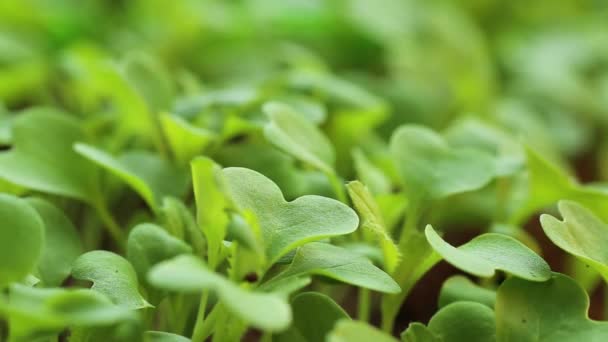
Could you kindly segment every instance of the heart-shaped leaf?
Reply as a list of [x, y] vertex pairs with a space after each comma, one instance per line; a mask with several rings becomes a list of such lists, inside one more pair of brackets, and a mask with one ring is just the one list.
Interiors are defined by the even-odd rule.
[[293, 326], [288, 330], [275, 337], [274, 340], [281, 342], [302, 341], [312, 342], [325, 340], [325, 336], [332, 330], [336, 322], [342, 319], [348, 319], [349, 317], [347, 313], [329, 297], [320, 293], [312, 292], [305, 292], [294, 297], [291, 303], [293, 314]]
[[455, 194], [479, 189], [488, 184], [495, 175], [495, 160], [490, 154], [477, 150], [468, 148], [454, 149], [449, 146], [441, 136], [432, 130], [421, 126], [411, 125], [405, 125], [397, 129], [391, 138], [390, 149], [398, 171], [407, 193], [410, 198], [431, 199], [439, 199]]
[[267, 286], [271, 287], [273, 282], [280, 281], [292, 277], [300, 277], [308, 275], [319, 275], [361, 287], [387, 293], [399, 293], [400, 289], [396, 282], [387, 274], [372, 264], [367, 258], [343, 248], [326, 243], [314, 242], [304, 245], [298, 249], [291, 265], [282, 273], [273, 279]]
[[149, 269], [159, 262], [170, 259], [180, 254], [190, 253], [192, 251], [191, 247], [184, 242], [172, 236], [162, 228], [154, 224], [144, 223], [133, 228], [129, 234], [127, 245], [127, 258], [137, 273], [140, 279], [145, 279]]
[[443, 308], [434, 315], [431, 319], [426, 330], [417, 324], [410, 325], [406, 331], [402, 334], [402, 341], [407, 342], [415, 342], [419, 341], [430, 342], [460, 342], [464, 341], [481, 342], [489, 342], [496, 341], [496, 324], [493, 310], [482, 304], [471, 302], [457, 302], [449, 305]]
[[38, 108], [29, 110], [17, 117], [13, 124], [13, 137], [14, 145], [11, 150], [0, 154], [0, 177], [20, 186], [40, 191], [78, 199], [86, 202], [93, 203], [99, 200], [99, 193], [96, 174], [94, 166], [73, 151], [72, 146], [76, 141], [82, 141], [86, 139], [80, 127], [79, 123], [65, 114], [52, 109]]
[[326, 342], [367, 342], [371, 341], [378, 342], [398, 342], [395, 338], [363, 322], [343, 319], [337, 323], [332, 331], [327, 335]]
[[499, 288], [497, 294], [496, 308], [497, 336], [499, 341], [522, 341], [549, 342], [555, 341], [566, 342], [589, 341], [603, 341], [608, 340], [608, 323], [590, 320], [587, 314], [589, 307], [589, 299], [586, 293], [573, 279], [561, 274], [554, 273], [551, 279], [545, 282], [532, 282], [513, 277], [506, 280]]
[[300, 197], [290, 202], [285, 201], [280, 189], [271, 180], [252, 170], [241, 168], [225, 168], [223, 173], [229, 193], [236, 206], [242, 210], [252, 211], [256, 216], [262, 231], [263, 240], [266, 246], [266, 254], [271, 264], [291, 250], [307, 242], [318, 240], [329, 237], [347, 234], [355, 231], [358, 225], [358, 218], [355, 212], [347, 206], [335, 200], [319, 196], [309, 195]]
[[136, 273], [131, 264], [121, 256], [111, 252], [98, 250], [85, 253], [78, 258], [74, 263], [72, 269], [72, 276], [77, 279], [92, 281], [94, 285], [90, 288], [105, 295], [113, 301], [117, 305], [132, 309], [146, 308], [151, 306], [141, 295], [138, 290], [138, 282]]
[[590, 265], [608, 281], [608, 251], [605, 246], [608, 246], [608, 225], [601, 220], [589, 210], [577, 203], [570, 201], [560, 201], [558, 207], [563, 218], [563, 222], [552, 216], [545, 214], [541, 216], [540, 220], [544, 231], [553, 243], [570, 254], [578, 258], [583, 262]]
[[44, 231], [45, 227], [43, 222], [38, 214], [26, 201], [12, 195], [0, 194], [0, 288], [4, 288], [8, 284], [25, 279], [28, 274], [34, 269], [42, 252], [44, 241]]
[[364, 232], [375, 237], [382, 249], [385, 269], [389, 272], [393, 272], [400, 260], [400, 252], [387, 231], [384, 222], [380, 209], [373, 196], [364, 184], [358, 181], [354, 181], [347, 184], [347, 190], [352, 202], [360, 217], [360, 225]]
[[77, 152], [91, 161], [115, 175], [127, 184], [143, 198], [151, 209], [156, 210], [160, 204], [163, 197], [168, 196], [179, 197], [183, 195], [188, 183], [186, 173], [154, 154], [142, 151], [138, 152], [127, 152], [118, 159], [101, 150], [89, 145], [78, 143], [73, 147]]
[[270, 122], [265, 126], [264, 133], [266, 137], [273, 145], [300, 160], [305, 162], [326, 173], [333, 173], [333, 168], [335, 160], [334, 150], [331, 143], [315, 125], [301, 115], [296, 114], [293, 108], [285, 104], [276, 102], [271, 102], [264, 105], [263, 111], [270, 117]]
[[152, 285], [165, 290], [181, 292], [199, 292], [205, 290], [212, 290], [217, 294], [222, 302], [231, 312], [252, 325], [258, 328], [271, 331], [279, 331], [284, 329], [291, 323], [291, 311], [289, 306], [281, 296], [274, 294], [250, 291], [242, 288], [231, 282], [227, 279], [213, 272], [196, 257], [183, 255], [160, 263], [153, 267], [148, 275], [148, 280]]
[[545, 281], [551, 277], [551, 271], [549, 265], [540, 257], [527, 247], [518, 241], [506, 235], [491, 233], [480, 235], [467, 243], [456, 248], [444, 241], [429, 224], [424, 231], [429, 243], [437, 253], [441, 255], [447, 262], [460, 269], [471, 274], [482, 277], [492, 277], [498, 269], [521, 278], [533, 281]]
[[438, 303], [440, 308], [444, 307], [452, 303], [464, 301], [474, 302], [483, 304], [493, 309], [496, 299], [496, 292], [490, 289], [482, 287], [474, 283], [469, 279], [463, 276], [458, 275], [448, 278], [443, 284], [440, 293]]
[[45, 229], [45, 238], [44, 247], [38, 265], [38, 274], [43, 283], [47, 286], [59, 286], [70, 273], [72, 264], [77, 257], [82, 254], [83, 248], [78, 233], [69, 218], [58, 208], [46, 201], [39, 198], [32, 198], [27, 201], [38, 213], [42, 219]]

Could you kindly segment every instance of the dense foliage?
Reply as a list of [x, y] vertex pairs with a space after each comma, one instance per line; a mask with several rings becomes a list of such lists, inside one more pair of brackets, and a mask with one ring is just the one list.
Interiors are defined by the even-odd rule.
[[596, 0], [533, 1], [469, 0], [203, 1], [1, 0], [0, 11], [0, 340], [20, 341], [249, 341], [333, 342], [405, 341], [409, 342], [492, 341], [608, 341], [608, 328], [601, 300], [593, 300], [593, 319], [589, 318], [590, 296], [603, 292], [608, 271], [608, 5]]

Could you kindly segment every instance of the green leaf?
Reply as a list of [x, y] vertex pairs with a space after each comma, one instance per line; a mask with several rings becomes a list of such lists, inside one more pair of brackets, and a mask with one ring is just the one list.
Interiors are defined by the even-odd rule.
[[190, 342], [191, 340], [185, 337], [178, 335], [165, 332], [157, 331], [146, 331], [144, 337], [144, 342]]
[[447, 262], [464, 271], [480, 277], [492, 277], [498, 269], [521, 278], [533, 281], [544, 281], [550, 278], [551, 272], [549, 265], [540, 257], [527, 247], [518, 241], [506, 235], [491, 233], [480, 235], [467, 243], [456, 248], [444, 241], [429, 224], [424, 231], [429, 243], [437, 253], [441, 255]]
[[0, 194], [0, 288], [3, 288], [10, 283], [23, 280], [36, 266], [43, 251], [45, 226], [39, 215], [26, 201], [11, 195]]
[[432, 199], [439, 199], [456, 194], [480, 189], [489, 183], [495, 176], [495, 160], [490, 154], [478, 150], [467, 148], [461, 148], [457, 149], [451, 148], [441, 136], [432, 130], [421, 126], [411, 125], [405, 125], [397, 129], [393, 134], [390, 144], [390, 150], [409, 198]]
[[60, 286], [70, 273], [73, 261], [83, 252], [83, 247], [75, 227], [66, 215], [59, 209], [50, 203], [39, 198], [32, 198], [27, 201], [38, 213], [42, 219], [45, 229], [45, 238], [44, 247], [38, 265], [38, 275], [46, 286]]
[[400, 289], [396, 282], [387, 274], [372, 264], [367, 258], [343, 248], [326, 243], [314, 242], [305, 245], [299, 248], [293, 261], [289, 267], [282, 273], [270, 281], [272, 282], [279, 281], [292, 277], [300, 277], [308, 275], [317, 275], [326, 277], [357, 286], [374, 290], [386, 293], [399, 293]]
[[281, 342], [292, 342], [295, 336], [299, 336], [302, 341], [314, 342], [317, 341], [324, 341], [325, 337], [333, 328], [336, 322], [342, 319], [348, 319], [349, 317], [347, 313], [329, 297], [323, 294], [314, 292], [308, 292], [299, 294], [293, 298], [291, 304], [293, 312], [293, 324], [291, 328], [285, 332], [275, 337], [274, 340]]
[[474, 283], [469, 279], [463, 276], [457, 275], [458, 276], [453, 276], [446, 280], [442, 286], [439, 296], [438, 304], [440, 308], [444, 307], [452, 303], [463, 301], [476, 302], [487, 306], [493, 309], [496, 299], [496, 292], [492, 290], [482, 287]]
[[132, 265], [140, 279], [145, 279], [149, 269], [159, 262], [170, 259], [178, 255], [192, 252], [191, 247], [184, 242], [172, 236], [162, 228], [156, 225], [148, 223], [138, 225], [132, 229], [128, 236], [127, 249], [127, 258]]
[[181, 197], [184, 193], [188, 184], [186, 173], [162, 159], [157, 155], [150, 152], [141, 151], [137, 152], [128, 152], [117, 158], [101, 150], [89, 145], [78, 143], [73, 147], [78, 153], [114, 175], [127, 184], [143, 198], [151, 209], [156, 210], [160, 204], [163, 197], [168, 196]]
[[441, 342], [443, 341], [422, 323], [415, 322], [409, 324], [408, 328], [402, 332], [401, 337], [402, 342]]
[[270, 122], [264, 127], [264, 133], [267, 139], [278, 148], [293, 156], [297, 159], [305, 162], [326, 173], [333, 173], [333, 168], [335, 160], [334, 151], [330, 141], [323, 134], [314, 124], [302, 116], [295, 113], [293, 108], [285, 104], [276, 102], [271, 102], [264, 105], [263, 111], [269, 116]]
[[117, 305], [132, 309], [139, 309], [151, 306], [141, 295], [138, 291], [138, 282], [136, 272], [128, 261], [119, 255], [106, 251], [98, 251], [88, 252], [80, 256], [74, 263], [72, 270], [72, 276], [77, 279], [86, 280], [93, 282], [91, 289], [106, 295], [109, 298]]
[[215, 292], [223, 303], [232, 313], [254, 326], [263, 330], [278, 331], [285, 329], [291, 323], [291, 311], [289, 306], [281, 296], [274, 294], [251, 291], [240, 287], [223, 277], [213, 272], [200, 260], [193, 256], [183, 255], [160, 263], [153, 267], [148, 275], [148, 280], [152, 285], [165, 290], [180, 292], [200, 292], [204, 290], [210, 290]]
[[280, 189], [271, 180], [252, 170], [241, 168], [225, 168], [223, 173], [229, 193], [236, 206], [242, 210], [251, 211], [255, 214], [261, 227], [263, 239], [266, 246], [266, 254], [270, 263], [274, 262], [291, 250], [305, 243], [329, 237], [347, 234], [356, 230], [358, 223], [358, 218], [355, 212], [347, 206], [338, 201], [320, 196], [308, 195], [300, 197], [290, 202], [285, 201]]
[[608, 246], [608, 225], [601, 220], [589, 210], [577, 203], [570, 201], [560, 201], [558, 207], [564, 221], [561, 221], [554, 217], [546, 214], [542, 215], [540, 219], [544, 232], [554, 244], [592, 267], [600, 273], [605, 280], [608, 281], [608, 251], [605, 246]]
[[151, 111], [156, 111], [169, 108], [173, 101], [173, 86], [172, 81], [168, 72], [154, 57], [141, 53], [131, 53], [125, 60], [123, 65], [122, 74], [127, 81], [143, 98]]
[[216, 139], [216, 134], [209, 130], [192, 125], [180, 117], [165, 113], [160, 116], [160, 122], [169, 145], [178, 163], [183, 164], [189, 163], [191, 159], [200, 154]]
[[135, 318], [130, 310], [114, 305], [105, 295], [86, 289], [62, 289], [56, 288], [52, 289], [34, 288], [14, 283], [9, 289], [8, 302], [3, 306], [3, 310], [8, 314], [11, 337], [16, 338], [25, 338], [30, 337], [35, 333], [57, 333], [66, 327], [101, 326]]
[[570, 200], [578, 202], [591, 210], [603, 220], [608, 220], [608, 191], [600, 188], [587, 185], [582, 185], [574, 178], [557, 166], [551, 163], [536, 152], [529, 148], [526, 149], [529, 176], [528, 183], [527, 199], [515, 213], [512, 218], [512, 222], [518, 223], [526, 219], [534, 213], [547, 206], [552, 205], [560, 200]]
[[364, 232], [369, 233], [377, 240], [382, 249], [385, 269], [390, 273], [394, 271], [400, 260], [400, 253], [396, 245], [388, 233], [380, 209], [373, 196], [365, 185], [358, 181], [354, 181], [347, 184], [347, 190], [352, 202], [360, 217], [360, 225]]
[[[402, 340], [406, 342], [414, 342], [418, 341], [433, 342], [461, 342], [465, 341], [478, 342], [487, 342], [496, 341], [496, 324], [493, 310], [482, 304], [471, 302], [457, 302], [449, 305], [441, 309], [431, 318], [426, 331], [417, 325], [411, 325], [402, 335]], [[411, 337], [421, 338], [417, 340]]]
[[371, 341], [378, 342], [396, 342], [397, 340], [391, 336], [363, 322], [343, 319], [336, 324], [334, 328], [327, 337], [326, 342], [367, 342]]
[[30, 189], [73, 198], [92, 203], [99, 201], [99, 192], [96, 174], [94, 166], [73, 151], [72, 145], [77, 141], [84, 141], [85, 137], [77, 121], [65, 114], [52, 109], [36, 108], [27, 111], [17, 117], [13, 124], [13, 137], [14, 145], [11, 150], [0, 154], [0, 177], [10, 182]]
[[191, 162], [191, 166], [198, 224], [205, 236], [207, 241], [207, 252], [209, 265], [213, 269], [219, 264], [223, 248], [223, 241], [226, 235], [229, 220], [226, 210], [228, 203], [223, 192], [221, 180], [221, 168], [211, 159], [204, 157], [198, 157]]
[[608, 323], [590, 320], [587, 314], [589, 307], [589, 299], [585, 291], [572, 279], [562, 274], [554, 273], [551, 279], [545, 282], [532, 282], [516, 278], [509, 278], [498, 288], [496, 306], [497, 335], [499, 341], [510, 341], [525, 342], [529, 341], [542, 342], [556, 341], [565, 342], [590, 341], [603, 341], [608, 340]]

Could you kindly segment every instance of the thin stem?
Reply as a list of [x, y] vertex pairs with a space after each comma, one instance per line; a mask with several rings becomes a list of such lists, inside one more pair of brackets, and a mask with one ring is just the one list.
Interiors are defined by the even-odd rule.
[[103, 223], [105, 228], [120, 250], [124, 250], [126, 246], [126, 238], [123, 232], [117, 222], [110, 213], [107, 207], [103, 201], [98, 201], [95, 207], [99, 217]]
[[199, 306], [196, 319], [195, 325], [193, 330], [192, 339], [194, 341], [203, 341], [205, 337], [205, 331], [204, 327], [205, 317], [206, 308], [209, 294], [209, 291], [205, 290], [201, 295]]
[[272, 342], [272, 333], [268, 332], [269, 331], [264, 331], [262, 337], [261, 336], [260, 342]]
[[371, 293], [368, 289], [360, 288], [358, 291], [358, 311], [357, 316], [360, 321], [369, 322], [370, 316]]
[[331, 171], [326, 173], [327, 176], [334, 191], [336, 195], [338, 200], [344, 203], [347, 203], [348, 201], [345, 190], [344, 189], [344, 185], [342, 181], [339, 177], [335, 172]]

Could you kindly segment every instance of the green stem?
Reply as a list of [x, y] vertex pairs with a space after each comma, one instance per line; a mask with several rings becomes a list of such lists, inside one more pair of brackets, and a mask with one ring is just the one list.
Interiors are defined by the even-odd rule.
[[394, 322], [403, 304], [409, 293], [414, 286], [426, 272], [432, 268], [440, 259], [430, 246], [427, 241], [424, 233], [419, 230], [417, 226], [421, 216], [421, 207], [418, 201], [412, 201], [408, 207], [406, 221], [402, 230], [399, 242], [399, 249], [402, 254], [402, 261], [392, 275], [401, 288], [401, 293], [394, 295], [383, 295], [381, 304], [382, 318], [381, 328], [386, 332], [392, 333]]
[[193, 330], [192, 339], [194, 341], [203, 341], [205, 337], [205, 331], [204, 327], [205, 317], [206, 308], [209, 294], [209, 291], [204, 291], [201, 295], [199, 306], [196, 319], [195, 325]]
[[344, 189], [344, 185], [342, 181], [338, 175], [334, 172], [333, 171], [331, 172], [327, 172], [326, 174], [334, 191], [336, 195], [338, 200], [344, 203], [348, 203], [348, 199], [347, 199], [345, 190]]
[[272, 333], [265, 331], [262, 336], [260, 340], [260, 342], [272, 342]]
[[99, 217], [103, 223], [107, 231], [116, 244], [119, 250], [124, 250], [126, 246], [126, 237], [120, 227], [107, 208], [107, 207], [103, 201], [99, 201], [95, 208], [97, 212]]
[[357, 316], [360, 321], [369, 322], [370, 316], [371, 293], [368, 289], [360, 288], [358, 291], [358, 311]]

